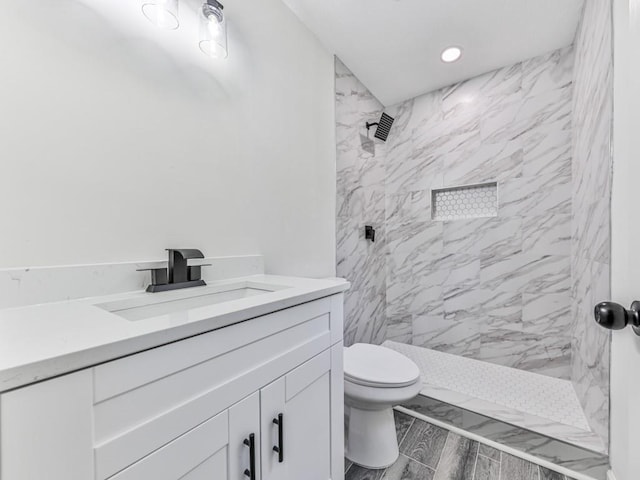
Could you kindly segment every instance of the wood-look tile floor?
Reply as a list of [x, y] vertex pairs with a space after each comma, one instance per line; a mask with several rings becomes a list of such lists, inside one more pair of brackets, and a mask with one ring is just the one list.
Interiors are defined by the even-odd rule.
[[565, 476], [488, 446], [466, 438], [400, 412], [394, 412], [396, 420], [396, 428], [400, 451], [400, 457], [392, 466], [384, 470], [371, 470], [353, 464], [346, 459], [346, 480], [573, 480]]

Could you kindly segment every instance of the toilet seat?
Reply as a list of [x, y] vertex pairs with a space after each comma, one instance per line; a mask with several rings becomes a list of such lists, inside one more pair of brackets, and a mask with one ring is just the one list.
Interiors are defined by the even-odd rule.
[[377, 388], [400, 388], [414, 385], [420, 378], [420, 371], [415, 363], [403, 355], [385, 347], [367, 344], [355, 344], [344, 351], [344, 375], [346, 381], [359, 385]]

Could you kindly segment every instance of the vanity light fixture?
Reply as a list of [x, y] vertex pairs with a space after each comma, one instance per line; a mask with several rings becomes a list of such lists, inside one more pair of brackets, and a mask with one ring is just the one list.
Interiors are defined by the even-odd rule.
[[446, 63], [452, 63], [460, 59], [462, 55], [462, 48], [453, 46], [447, 48], [442, 52], [441, 57], [442, 61]]
[[143, 0], [142, 11], [146, 18], [157, 27], [170, 30], [174, 30], [179, 27], [178, 10], [178, 0]]
[[206, 0], [200, 11], [200, 41], [199, 45], [201, 50], [210, 57], [223, 59], [228, 57], [227, 38], [226, 19], [223, 13], [224, 6], [216, 0]]

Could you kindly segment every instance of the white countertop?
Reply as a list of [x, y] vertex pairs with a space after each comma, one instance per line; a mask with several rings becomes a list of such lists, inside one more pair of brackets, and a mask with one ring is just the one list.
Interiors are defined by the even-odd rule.
[[[0, 310], [0, 392], [5, 391], [71, 372], [202, 333], [221, 328], [256, 317], [345, 291], [350, 284], [342, 279], [312, 279], [266, 275], [254, 276], [211, 282], [208, 286], [162, 293], [136, 292]], [[133, 321], [127, 319], [98, 306], [114, 302], [129, 301], [136, 304], [150, 304], [172, 299], [197, 291], [205, 293], [243, 281], [262, 283], [284, 287], [278, 290], [259, 295]]]

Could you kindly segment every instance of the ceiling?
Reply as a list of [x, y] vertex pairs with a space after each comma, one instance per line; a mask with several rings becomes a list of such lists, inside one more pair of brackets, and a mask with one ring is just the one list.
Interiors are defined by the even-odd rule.
[[[583, 0], [283, 0], [332, 52], [337, 55], [383, 104], [388, 106], [436, 89], [572, 44], [582, 11]], [[462, 46], [463, 56], [457, 63], [446, 64], [441, 61], [440, 54], [447, 46]]]

